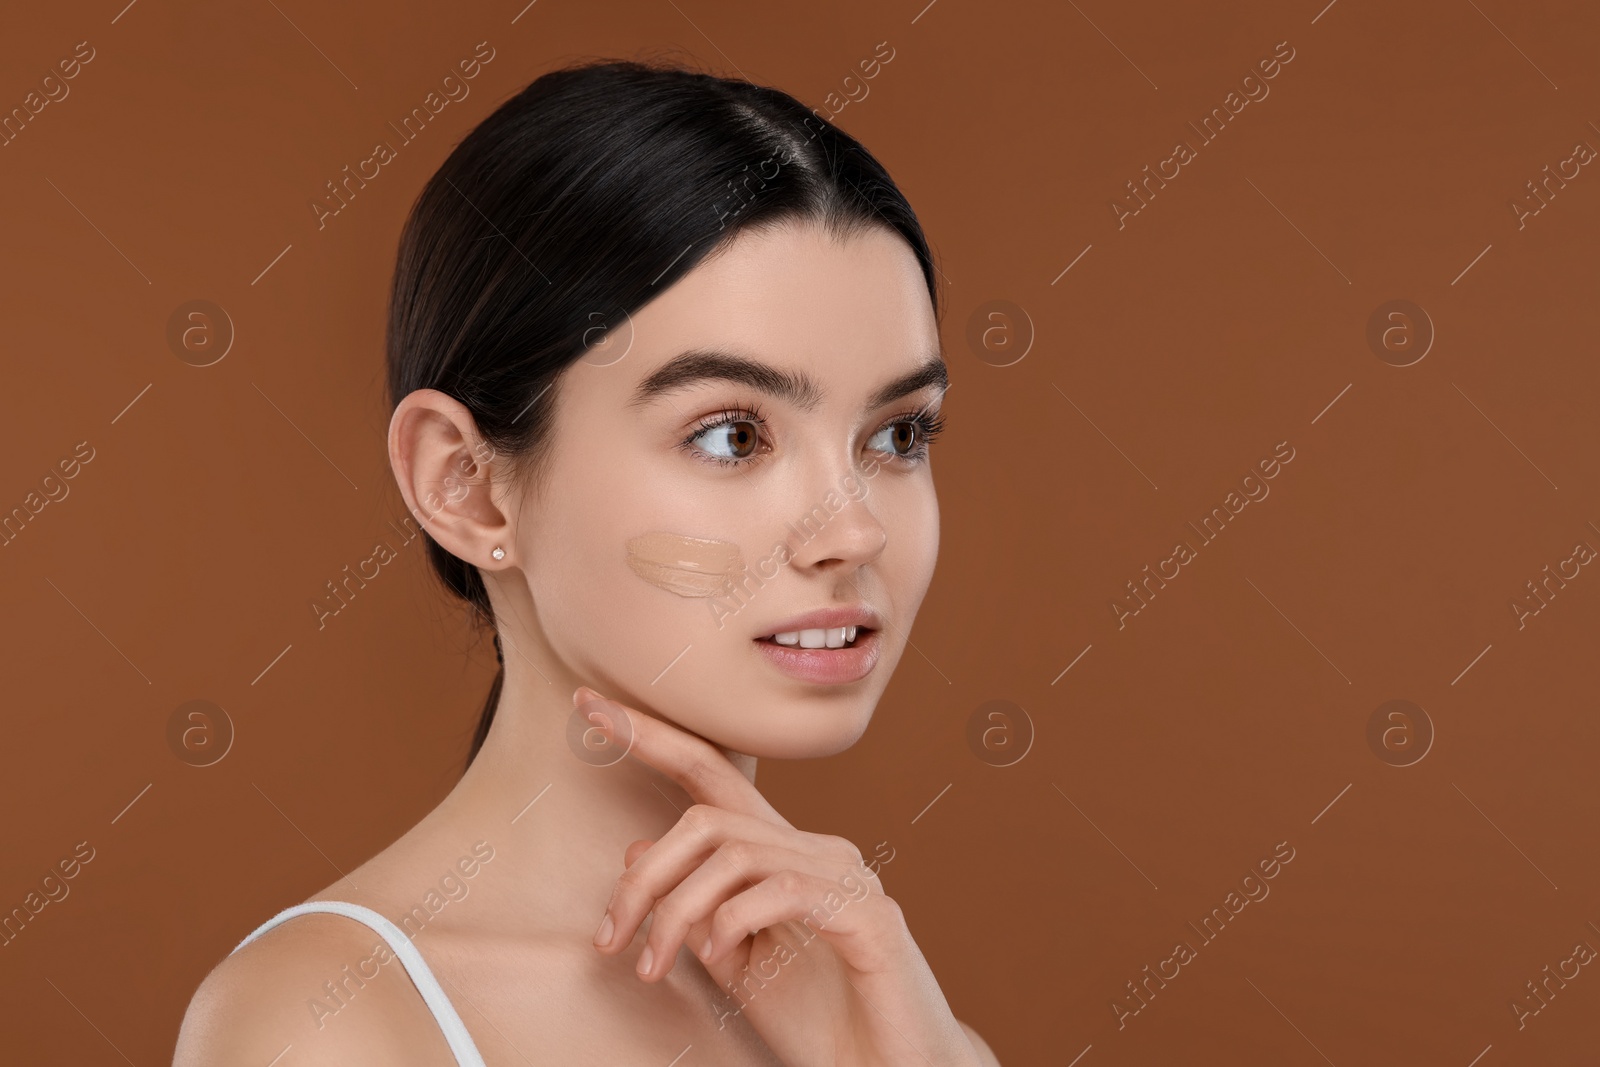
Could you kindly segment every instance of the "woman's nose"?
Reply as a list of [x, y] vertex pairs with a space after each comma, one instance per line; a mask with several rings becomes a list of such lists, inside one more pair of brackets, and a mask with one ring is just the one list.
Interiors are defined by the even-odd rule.
[[790, 563], [798, 567], [824, 567], [830, 564], [843, 565], [853, 569], [878, 558], [887, 544], [887, 530], [876, 514], [868, 483], [853, 471], [815, 497], [816, 501], [809, 510], [791, 524], [788, 533], [796, 544]]

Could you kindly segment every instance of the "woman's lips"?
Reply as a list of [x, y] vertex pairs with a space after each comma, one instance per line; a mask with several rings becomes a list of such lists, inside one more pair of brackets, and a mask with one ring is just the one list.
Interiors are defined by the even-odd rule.
[[881, 651], [879, 630], [860, 630], [855, 641], [851, 646], [836, 649], [822, 648], [813, 649], [780, 645], [768, 638], [754, 640], [759, 650], [779, 671], [801, 681], [824, 685], [845, 684], [863, 679], [874, 669]]

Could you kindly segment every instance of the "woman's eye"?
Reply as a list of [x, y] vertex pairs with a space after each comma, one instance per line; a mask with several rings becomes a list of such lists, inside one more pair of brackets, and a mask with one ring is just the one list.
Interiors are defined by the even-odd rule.
[[883, 427], [868, 441], [868, 447], [883, 452], [903, 457], [911, 455], [919, 443], [919, 429], [916, 423], [908, 421], [898, 421]]
[[760, 441], [759, 431], [756, 423], [748, 420], [734, 420], [707, 428], [691, 439], [695, 445], [716, 458], [733, 460], [747, 458], [755, 453]]

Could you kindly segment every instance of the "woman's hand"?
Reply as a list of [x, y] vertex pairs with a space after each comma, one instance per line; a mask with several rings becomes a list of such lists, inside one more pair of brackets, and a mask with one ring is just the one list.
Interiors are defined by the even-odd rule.
[[798, 831], [779, 814], [721, 751], [703, 739], [581, 687], [573, 698], [614, 743], [629, 737], [629, 754], [673, 779], [695, 802], [660, 840], [633, 842], [595, 942], [600, 952], [616, 956], [628, 947], [647, 916], [653, 916], [638, 966], [642, 980], [657, 982], [671, 970], [681, 945], [693, 950], [724, 992], [718, 1014], [742, 1015], [784, 1063], [793, 1067], [827, 1064], [842, 1067], [980, 1067], [984, 1063], [949, 1008], [898, 907], [847, 839]]

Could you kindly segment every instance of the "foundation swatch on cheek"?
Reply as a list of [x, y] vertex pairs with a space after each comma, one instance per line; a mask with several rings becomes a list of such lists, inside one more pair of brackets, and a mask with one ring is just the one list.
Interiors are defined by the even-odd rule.
[[737, 545], [729, 542], [697, 538], [655, 530], [627, 541], [627, 561], [632, 570], [643, 580], [675, 594], [686, 597], [715, 597], [731, 594], [733, 587], [733, 576], [744, 570], [744, 561]]

